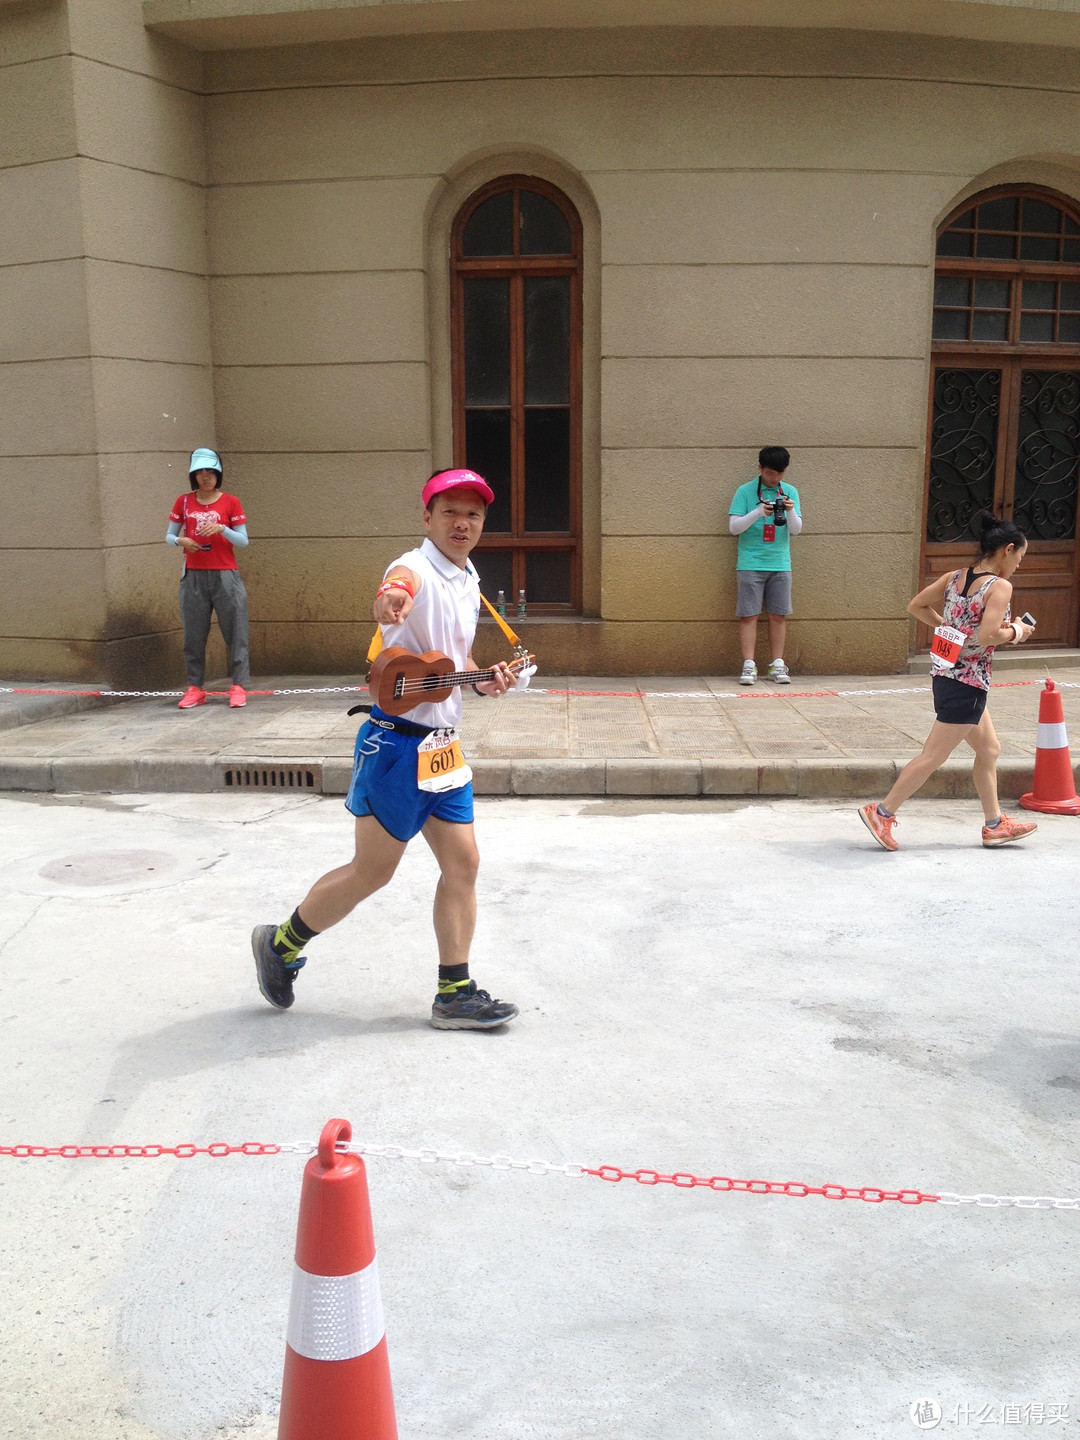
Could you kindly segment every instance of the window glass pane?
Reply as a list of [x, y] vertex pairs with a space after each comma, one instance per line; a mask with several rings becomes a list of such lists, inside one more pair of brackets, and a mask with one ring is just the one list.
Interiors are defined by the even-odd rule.
[[975, 281], [974, 294], [974, 305], [979, 308], [1007, 309], [1010, 302], [1010, 282], [1006, 280], [988, 279], [980, 279]]
[[1080, 467], [1080, 376], [1072, 372], [1030, 371], [1022, 372], [1016, 463], [1014, 518], [1031, 539], [1064, 540], [1075, 537], [1078, 478]]
[[1065, 239], [1063, 246], [1063, 250], [1062, 259], [1067, 262], [1076, 262], [1080, 261], [1080, 239]]
[[1033, 281], [1024, 281], [1022, 295], [1022, 307], [1026, 310], [1036, 309], [1051, 310], [1055, 309], [1055, 286], [1053, 282]]
[[978, 224], [980, 229], [1005, 230], [1017, 230], [1018, 204], [1016, 198], [1003, 198], [982, 203], [978, 207]]
[[502, 278], [484, 279], [465, 278], [464, 283], [465, 405], [506, 405], [510, 403], [510, 336], [509, 313], [510, 281]]
[[993, 500], [1001, 378], [1001, 371], [942, 368], [935, 371], [926, 539], [936, 544], [974, 539], [973, 517]]
[[1036, 235], [1037, 236], [1022, 236], [1020, 243], [1020, 259], [1050, 262], [1056, 262], [1059, 257], [1060, 240], [1056, 237]]
[[513, 252], [513, 191], [507, 190], [491, 197], [477, 208], [466, 223], [462, 243], [462, 253], [466, 256], [510, 256]]
[[1080, 235], [1080, 226], [1066, 214], [1064, 217], [1064, 227], [1066, 235]]
[[970, 303], [971, 281], [960, 277], [938, 276], [935, 281], [934, 300], [935, 305], [967, 307]]
[[1070, 282], [1063, 282], [1060, 287], [1060, 299], [1059, 303], [1061, 310], [1080, 311], [1080, 283]]
[[949, 227], [950, 230], [970, 230], [974, 228], [975, 220], [975, 207], [972, 207], [952, 221]]
[[1015, 257], [1016, 243], [1016, 237], [1011, 235], [990, 234], [980, 233], [976, 238], [976, 255], [981, 258], [1011, 259]]
[[1052, 314], [1039, 314], [1023, 313], [1021, 317], [1020, 337], [1021, 341], [1037, 341], [1048, 342], [1053, 340], [1053, 328], [1054, 318]]
[[536, 604], [570, 604], [572, 596], [571, 587], [571, 575], [572, 555], [567, 552], [529, 552], [526, 557], [526, 593], [528, 602]]
[[1058, 338], [1059, 342], [1072, 344], [1080, 343], [1080, 315], [1067, 315], [1060, 316]]
[[981, 312], [977, 311], [973, 313], [971, 336], [972, 340], [1007, 340], [1008, 328], [1008, 312]]
[[[485, 550], [473, 550], [470, 560], [477, 570], [482, 593], [493, 605], [497, 605], [498, 590], [503, 590], [508, 615], [513, 613], [517, 597], [513, 594], [512, 551]], [[487, 611], [481, 606], [481, 617], [487, 616]]]
[[968, 339], [968, 311], [961, 311], [935, 310], [933, 320], [933, 338], [938, 339], [963, 340]]
[[941, 256], [971, 258], [973, 251], [973, 236], [970, 232], [966, 233], [960, 233], [953, 231], [946, 231], [939, 237], [937, 245], [937, 254]]
[[509, 410], [466, 410], [466, 465], [486, 479], [496, 495], [488, 509], [485, 521], [485, 532], [508, 532], [511, 528], [511, 415]]
[[525, 404], [570, 404], [570, 277], [525, 277], [524, 284], [525, 358]]
[[569, 532], [570, 526], [570, 413], [568, 408], [554, 409], [528, 409], [525, 413], [525, 531], [530, 532]]
[[524, 255], [569, 255], [571, 251], [571, 234], [568, 222], [562, 211], [549, 199], [535, 192], [522, 190], [519, 194], [521, 236], [520, 253]]
[[1056, 235], [1060, 227], [1061, 212], [1055, 207], [1042, 201], [1028, 198], [1023, 201], [1023, 220], [1022, 227], [1024, 231]]

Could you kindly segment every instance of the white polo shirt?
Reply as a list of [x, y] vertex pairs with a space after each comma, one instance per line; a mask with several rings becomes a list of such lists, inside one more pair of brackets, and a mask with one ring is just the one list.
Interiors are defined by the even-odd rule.
[[[387, 567], [387, 572], [398, 567], [406, 567], [420, 576], [423, 583], [403, 624], [381, 627], [384, 647], [399, 646], [418, 654], [436, 649], [452, 659], [458, 672], [465, 669], [475, 636], [480, 611], [480, 589], [476, 571], [468, 560], [464, 571], [442, 554], [428, 537], [420, 548], [406, 553]], [[462, 714], [461, 687], [455, 687], [447, 700], [437, 703], [422, 703], [409, 710], [402, 718], [431, 728], [457, 726]]]

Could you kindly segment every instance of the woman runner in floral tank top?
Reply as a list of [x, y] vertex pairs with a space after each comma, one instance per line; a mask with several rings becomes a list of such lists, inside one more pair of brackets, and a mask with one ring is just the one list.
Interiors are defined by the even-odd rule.
[[883, 849], [894, 851], [899, 847], [892, 833], [899, 807], [937, 770], [965, 739], [975, 754], [972, 777], [984, 811], [982, 845], [994, 848], [1031, 834], [1037, 827], [1032, 823], [1016, 822], [1001, 814], [998, 800], [996, 766], [1001, 749], [987, 707], [994, 648], [1001, 643], [1020, 644], [1029, 637], [1032, 627], [1010, 618], [1011, 577], [1022, 561], [1028, 541], [1018, 526], [985, 512], [976, 521], [981, 533], [975, 565], [941, 577], [916, 595], [907, 607], [909, 613], [936, 631], [932, 662], [932, 686], [936, 719], [921, 754], [906, 765], [882, 803], [862, 806], [859, 816]]

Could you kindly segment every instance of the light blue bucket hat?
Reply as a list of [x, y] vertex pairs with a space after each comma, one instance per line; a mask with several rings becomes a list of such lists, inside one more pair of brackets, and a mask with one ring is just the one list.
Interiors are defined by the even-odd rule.
[[189, 467], [189, 475], [203, 469], [216, 470], [220, 475], [224, 471], [218, 454], [214, 450], [207, 448], [198, 448], [192, 452]]

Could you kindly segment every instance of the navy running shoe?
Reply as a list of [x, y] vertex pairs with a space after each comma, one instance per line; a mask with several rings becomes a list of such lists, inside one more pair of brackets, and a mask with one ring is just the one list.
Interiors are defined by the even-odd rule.
[[297, 974], [306, 962], [303, 956], [292, 964], [286, 964], [272, 948], [271, 943], [278, 927], [271, 924], [258, 925], [253, 931], [251, 940], [260, 992], [271, 1005], [283, 1009], [291, 1007], [294, 1001], [293, 985]]
[[483, 1030], [493, 1028], [506, 1023], [518, 1015], [518, 1007], [511, 1002], [493, 1000], [489, 993], [477, 988], [475, 981], [470, 981], [468, 988], [461, 989], [450, 995], [437, 995], [433, 1003], [431, 1022], [436, 1029], [470, 1029]]

